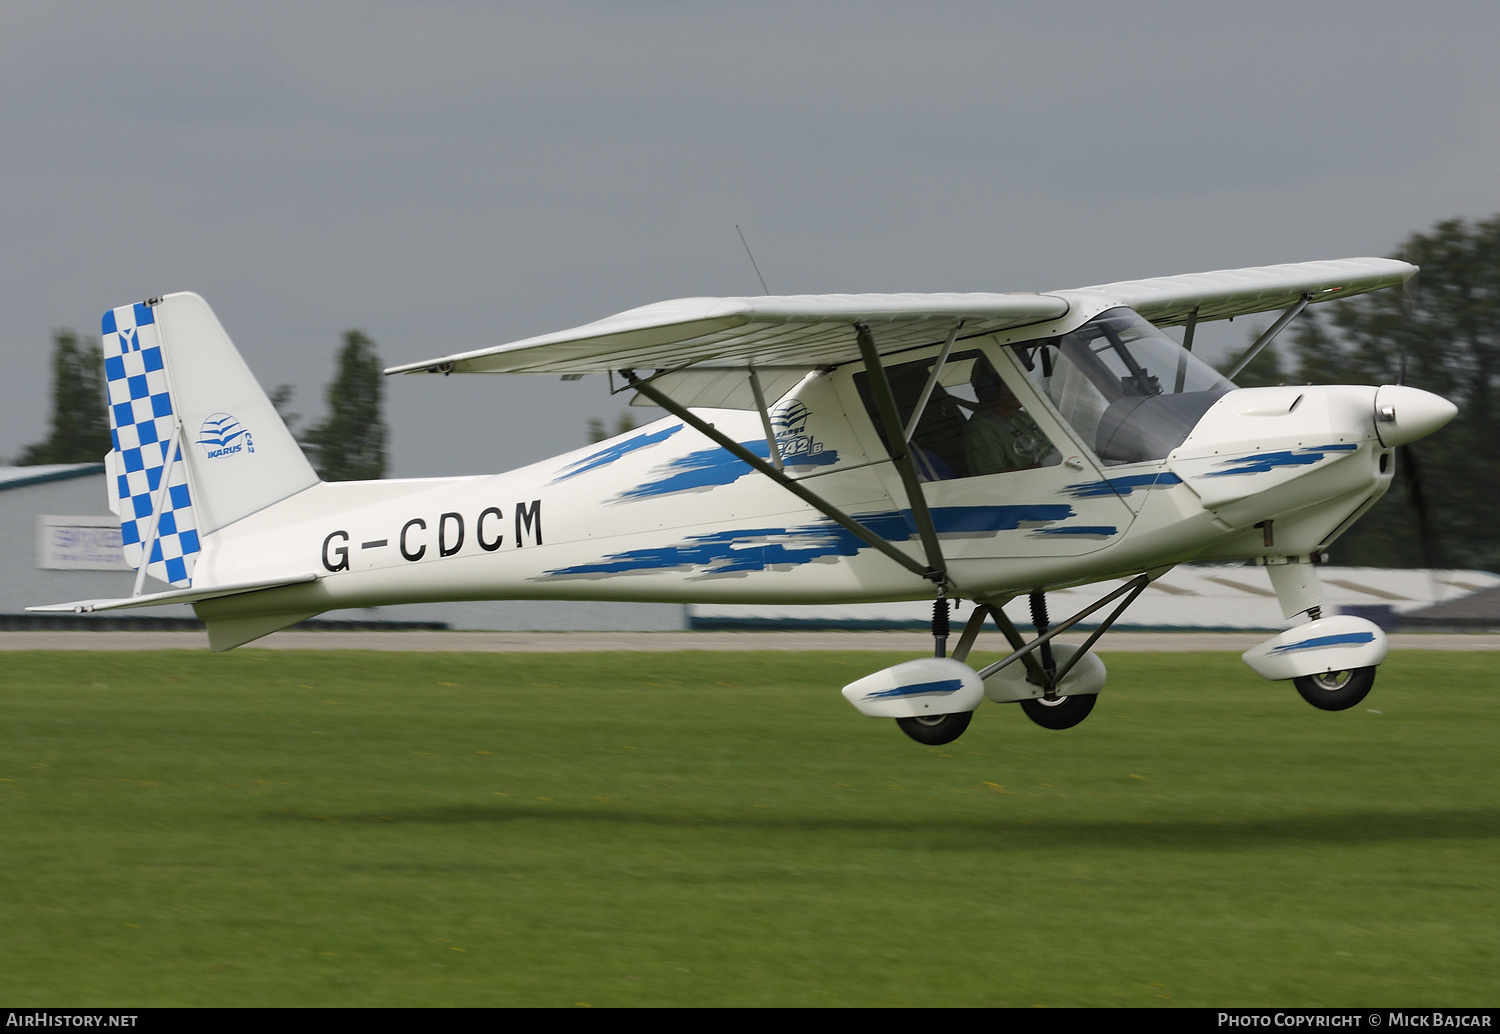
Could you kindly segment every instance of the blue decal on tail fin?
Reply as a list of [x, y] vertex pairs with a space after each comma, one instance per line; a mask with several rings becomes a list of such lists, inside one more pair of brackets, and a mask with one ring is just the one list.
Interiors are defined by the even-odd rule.
[[[112, 444], [110, 468], [114, 478], [111, 494], [117, 498], [125, 560], [137, 569], [146, 561], [148, 575], [181, 587], [189, 586], [200, 546], [185, 465], [180, 459], [167, 471], [176, 438], [177, 419], [160, 351], [161, 344], [151, 307], [139, 303], [106, 312], [101, 322]], [[156, 518], [155, 541], [147, 559], [143, 539], [150, 533], [154, 508], [159, 497], [162, 511]], [[163, 475], [168, 477], [166, 493], [160, 492]]]

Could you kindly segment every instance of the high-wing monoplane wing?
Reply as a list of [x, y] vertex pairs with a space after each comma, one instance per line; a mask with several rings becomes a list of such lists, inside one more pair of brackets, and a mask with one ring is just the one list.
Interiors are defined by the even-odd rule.
[[1291, 306], [1307, 293], [1314, 304], [1402, 284], [1417, 272], [1416, 266], [1397, 260], [1381, 258], [1352, 258], [1208, 272], [1112, 283], [1077, 290], [1097, 293], [1128, 306], [1159, 327], [1186, 323], [1196, 309], [1200, 323]]
[[1050, 295], [968, 293], [771, 296], [754, 298], [688, 298], [656, 303], [569, 330], [484, 349], [388, 368], [386, 373], [597, 373], [625, 368], [668, 369], [703, 363], [722, 367], [831, 365], [859, 359], [860, 353], [850, 326], [857, 321], [868, 323], [883, 353], [943, 340], [961, 319], [965, 338], [1057, 319], [1068, 313], [1067, 301]]
[[869, 326], [881, 354], [943, 341], [962, 320], [961, 337], [968, 338], [1057, 320], [1068, 314], [1074, 298], [1086, 294], [1134, 308], [1150, 321], [1167, 326], [1188, 321], [1196, 308], [1198, 321], [1206, 321], [1290, 306], [1306, 294], [1321, 302], [1403, 283], [1417, 268], [1391, 259], [1357, 258], [1202, 273], [1117, 283], [1046, 294], [1017, 293], [820, 295], [677, 299], [630, 310], [580, 327], [515, 342], [387, 368], [386, 373], [594, 373], [625, 369], [676, 370], [688, 367], [731, 369], [779, 367], [788, 371], [859, 360], [860, 352], [850, 325], [861, 320]]

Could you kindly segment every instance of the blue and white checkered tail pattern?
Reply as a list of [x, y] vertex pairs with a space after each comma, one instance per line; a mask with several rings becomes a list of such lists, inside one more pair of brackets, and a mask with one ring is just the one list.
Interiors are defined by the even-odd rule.
[[184, 463], [180, 457], [170, 468], [165, 495], [158, 491], [171, 454], [179, 420], [171, 397], [153, 310], [143, 303], [107, 311], [102, 320], [102, 339], [113, 449], [109, 465], [111, 503], [120, 517], [124, 555], [130, 566], [141, 569], [145, 538], [152, 533], [153, 511], [160, 497], [162, 512], [157, 516], [146, 574], [179, 587], [188, 587], [201, 546]]

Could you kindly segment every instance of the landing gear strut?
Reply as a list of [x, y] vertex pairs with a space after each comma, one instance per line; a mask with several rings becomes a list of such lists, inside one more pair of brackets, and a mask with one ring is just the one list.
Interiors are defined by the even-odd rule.
[[[897, 726], [913, 740], [926, 745], [941, 745], [949, 743], [958, 738], [968, 727], [973, 716], [973, 711], [961, 711], [953, 713], [896, 718]], [[933, 605], [931, 629], [934, 642], [934, 656], [939, 659], [946, 656], [946, 646], [950, 631], [949, 614], [950, 605], [944, 590], [940, 587], [938, 596]]]
[[[1028, 644], [1002, 610], [993, 605], [979, 605], [953, 656], [966, 658], [985, 614], [991, 615], [1016, 652], [978, 672], [981, 679], [988, 679], [1015, 662], [1021, 662], [1027, 670], [1023, 685], [999, 691], [992, 684], [986, 691], [994, 701], [1020, 701], [1024, 713], [1035, 723], [1047, 729], [1068, 729], [1082, 722], [1094, 708], [1098, 686], [1103, 682], [1103, 668], [1088, 650], [1150, 582], [1148, 575], [1137, 576], [1054, 628], [1050, 628], [1044, 594], [1039, 591], [1031, 593], [1031, 611], [1037, 637]], [[1055, 651], [1051, 640], [1086, 617], [1123, 595], [1123, 599], [1106, 617], [1081, 647], [1058, 643]], [[1098, 679], [1086, 694], [1060, 695], [1057, 687], [1068, 685], [1066, 680], [1076, 666], [1084, 661], [1098, 667]]]
[[[1043, 697], [1020, 701], [1022, 710], [1031, 721], [1044, 728], [1058, 730], [1074, 727], [1083, 721], [1092, 711], [1098, 694], [1083, 694], [1072, 696], [1057, 695], [1057, 666], [1050, 643], [1043, 641], [1039, 649], [1043, 679], [1038, 683], [1034, 674], [1027, 680], [1043, 686]], [[1038, 637], [1046, 636], [1049, 624], [1045, 593], [1039, 590], [1030, 595], [1031, 616]]]

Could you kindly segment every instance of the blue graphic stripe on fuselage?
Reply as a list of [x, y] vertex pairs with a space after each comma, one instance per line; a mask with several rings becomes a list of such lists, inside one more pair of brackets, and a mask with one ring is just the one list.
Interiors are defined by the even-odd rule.
[[[1049, 524], [1074, 516], [1073, 508], [1067, 504], [1010, 504], [1012, 505], [939, 507], [931, 510], [934, 525], [938, 534], [967, 534], [1013, 530], [1027, 526]], [[902, 511], [905, 518], [910, 522], [910, 511]]]
[[684, 425], [678, 424], [659, 431], [640, 435], [612, 444], [568, 465], [563, 472], [552, 479], [552, 484], [609, 464], [629, 453], [664, 441], [682, 429]]
[[1065, 489], [1071, 498], [1090, 498], [1114, 495], [1127, 496], [1137, 489], [1145, 490], [1174, 486], [1183, 483], [1178, 475], [1168, 472], [1110, 478], [1098, 481], [1070, 484]]
[[1278, 467], [1311, 465], [1321, 461], [1330, 452], [1353, 452], [1359, 447], [1355, 444], [1330, 444], [1322, 446], [1252, 454], [1222, 461], [1219, 465], [1231, 468], [1210, 472], [1203, 476], [1216, 477], [1245, 474], [1264, 473]]
[[[751, 473], [752, 467], [722, 448], [715, 447], [693, 452], [670, 461], [660, 468], [661, 476], [620, 493], [619, 499], [638, 499], [727, 485]], [[829, 466], [837, 463], [839, 458], [836, 449], [825, 449], [814, 454], [804, 453], [783, 456], [783, 462], [786, 467]], [[769, 459], [770, 449], [766, 440], [760, 440], [738, 443], [752, 454], [762, 459]], [[785, 453], [787, 443], [781, 443]]]
[[[801, 526], [737, 529], [690, 536], [678, 544], [613, 553], [597, 561], [547, 571], [549, 577], [596, 577], [661, 570], [686, 570], [708, 575], [748, 573], [800, 565], [825, 559], [855, 556], [868, 543], [829, 519]], [[992, 533], [1064, 520], [1075, 514], [1068, 504], [1023, 504], [987, 507], [941, 507], [931, 512], [938, 534]], [[879, 537], [894, 542], [906, 542], [917, 535], [910, 511], [886, 511], [855, 515], [855, 519]]]

